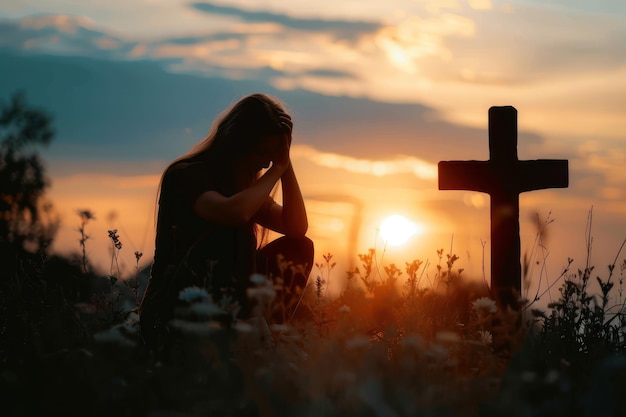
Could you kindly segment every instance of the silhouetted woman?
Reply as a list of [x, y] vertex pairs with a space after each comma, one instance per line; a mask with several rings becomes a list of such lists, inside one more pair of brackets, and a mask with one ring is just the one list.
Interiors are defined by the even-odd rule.
[[[161, 178], [154, 262], [146, 291], [140, 307], [142, 336], [149, 346], [158, 345], [166, 330], [180, 290], [190, 285], [205, 286], [216, 299], [228, 294], [242, 306], [238, 318], [248, 318], [253, 312], [245, 291], [253, 285], [250, 280], [251, 274], [258, 273], [274, 279], [285, 287], [286, 303], [293, 313], [296, 286], [303, 288], [306, 284], [313, 260], [313, 243], [305, 236], [308, 226], [306, 210], [289, 154], [292, 137], [292, 120], [278, 101], [262, 94], [253, 94], [240, 100], [215, 121], [207, 137], [196, 145], [188, 154], [177, 159], [168, 166]], [[285, 235], [260, 248], [258, 242], [263, 243], [266, 228]], [[276, 203], [271, 195], [275, 186], [280, 180], [283, 204]], [[279, 253], [287, 262], [304, 267], [298, 272], [277, 263]]]

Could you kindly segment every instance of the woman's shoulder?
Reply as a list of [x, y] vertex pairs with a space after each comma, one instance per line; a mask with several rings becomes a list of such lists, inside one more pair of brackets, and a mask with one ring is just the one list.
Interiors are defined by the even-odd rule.
[[209, 164], [206, 161], [194, 159], [184, 159], [182, 160], [176, 161], [169, 166], [166, 172], [178, 172], [196, 168], [199, 167], [205, 167]]
[[203, 192], [214, 189], [214, 182], [207, 162], [195, 160], [184, 160], [175, 162], [167, 168], [164, 174], [161, 188], [162, 194], [181, 197], [191, 206], [196, 197]]
[[165, 178], [176, 178], [195, 177], [202, 174], [206, 175], [207, 171], [208, 165], [205, 161], [195, 160], [183, 160], [175, 162], [168, 167], [165, 172], [164, 175]]

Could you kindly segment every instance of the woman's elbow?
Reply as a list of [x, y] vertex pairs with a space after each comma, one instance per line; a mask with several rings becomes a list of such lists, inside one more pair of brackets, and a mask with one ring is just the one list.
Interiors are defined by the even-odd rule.
[[239, 209], [241, 210], [233, 210], [225, 214], [224, 218], [226, 223], [232, 226], [239, 226], [250, 223], [253, 219], [254, 213], [249, 210]]
[[243, 204], [238, 200], [233, 198], [227, 198], [215, 192], [210, 191], [201, 195], [193, 204], [192, 209], [195, 215], [209, 222], [216, 224], [234, 226], [242, 225], [250, 222], [254, 214], [253, 210], [249, 205]]
[[300, 237], [305, 236], [308, 230], [308, 222], [307, 221], [292, 225], [286, 229], [285, 235], [287, 236], [294, 237]]
[[254, 215], [248, 211], [236, 208], [231, 208], [224, 210], [209, 210], [195, 209], [194, 211], [197, 216], [211, 223], [229, 226], [240, 226], [249, 223]]

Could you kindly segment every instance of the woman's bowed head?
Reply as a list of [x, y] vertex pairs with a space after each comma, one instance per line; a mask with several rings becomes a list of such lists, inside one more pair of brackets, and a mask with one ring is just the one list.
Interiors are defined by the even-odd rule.
[[[262, 94], [253, 94], [239, 100], [215, 121], [208, 135], [186, 154], [172, 162], [163, 173], [160, 186], [154, 261], [147, 289], [140, 307], [142, 333], [147, 344], [158, 344], [167, 332], [167, 322], [172, 318], [179, 290], [192, 285], [205, 287], [216, 301], [227, 294], [240, 305], [238, 318], [247, 318], [254, 314], [254, 305], [246, 299], [246, 290], [253, 285], [249, 279], [252, 274], [263, 274], [280, 286], [281, 313], [273, 312], [277, 319], [289, 319], [294, 315], [313, 263], [313, 244], [305, 235], [308, 228], [307, 214], [299, 185], [290, 158], [293, 127], [293, 120], [278, 100]], [[264, 245], [268, 228], [284, 236]], [[282, 191], [282, 201], [278, 204], [271, 195], [279, 180]]]

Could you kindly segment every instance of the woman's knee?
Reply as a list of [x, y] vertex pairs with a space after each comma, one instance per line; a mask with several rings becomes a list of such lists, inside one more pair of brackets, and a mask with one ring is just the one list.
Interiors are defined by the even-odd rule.
[[274, 240], [265, 246], [261, 251], [274, 252], [282, 252], [280, 251], [297, 252], [312, 253], [314, 249], [314, 244], [312, 240], [305, 236], [283, 236]]
[[303, 253], [311, 254], [312, 255], [314, 251], [314, 245], [313, 241], [309, 238], [305, 236], [300, 236], [296, 237], [288, 237], [293, 240], [293, 244], [298, 247], [300, 248]]
[[311, 268], [313, 263], [314, 245], [312, 240], [305, 236], [283, 236], [271, 242], [262, 249], [260, 251], [257, 261], [257, 266], [264, 270], [264, 265], [269, 266], [271, 270], [277, 268], [276, 260], [278, 255], [282, 255], [286, 259], [295, 264], [301, 264], [307, 268]]

